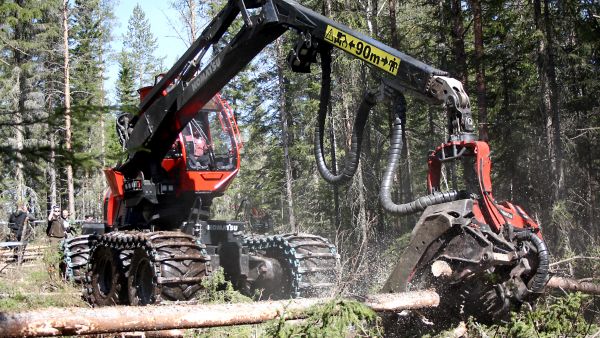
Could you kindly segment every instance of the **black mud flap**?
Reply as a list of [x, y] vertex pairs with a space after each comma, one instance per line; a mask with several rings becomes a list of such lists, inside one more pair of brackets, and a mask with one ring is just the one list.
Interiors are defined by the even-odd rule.
[[469, 224], [473, 216], [473, 202], [470, 198], [456, 201], [435, 205], [429, 207], [424, 211], [412, 232], [411, 240], [382, 289], [383, 293], [401, 292], [406, 291], [408, 282], [419, 265], [431, 244], [432, 244], [445, 233], [455, 226], [460, 226]]

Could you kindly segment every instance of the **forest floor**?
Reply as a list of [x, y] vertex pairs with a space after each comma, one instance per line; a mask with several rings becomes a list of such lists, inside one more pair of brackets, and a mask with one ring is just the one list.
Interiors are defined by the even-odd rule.
[[0, 311], [15, 311], [51, 307], [86, 306], [85, 302], [81, 299], [81, 290], [73, 284], [62, 281], [57, 269], [59, 259], [58, 244], [52, 246], [44, 239], [31, 242], [25, 250], [24, 259], [20, 266], [13, 257], [11, 248], [0, 251], [3, 257], [0, 261]]
[[[19, 265], [14, 261], [13, 252], [8, 249], [0, 249], [0, 313], [32, 310], [53, 307], [90, 307], [82, 298], [81, 286], [62, 280], [57, 269], [60, 256], [57, 244], [51, 244], [43, 239], [30, 243], [25, 251], [23, 263]], [[484, 326], [474, 322], [462, 323], [445, 332], [432, 332], [422, 331], [416, 336], [439, 337], [502, 337], [506, 336], [525, 337], [534, 335], [551, 337], [555, 335], [539, 335], [548, 329], [543, 322], [547, 317], [560, 324], [553, 333], [577, 331], [575, 335], [585, 337], [589, 336], [600, 337], [599, 321], [600, 315], [583, 316], [583, 309], [593, 307], [596, 313], [600, 308], [599, 301], [594, 297], [575, 296], [563, 297], [556, 297], [549, 294], [540, 303], [537, 311], [516, 315], [512, 322], [504, 326]], [[284, 327], [277, 320], [264, 324], [194, 330], [174, 330], [160, 333], [159, 336], [209, 337], [285, 337], [297, 335], [299, 328]], [[252, 301], [237, 292], [230, 286], [225, 293], [218, 291], [224, 283], [224, 276], [223, 280], [203, 283], [208, 295], [204, 302], [229, 302]], [[379, 322], [375, 321], [376, 329], [366, 336], [390, 336], [390, 331], [384, 334]], [[153, 335], [146, 333], [132, 333], [119, 336], [136, 337], [148, 337]], [[318, 318], [322, 318], [324, 314], [314, 310]], [[312, 325], [306, 325], [300, 330], [310, 330]], [[306, 331], [301, 331], [301, 336], [312, 336]], [[397, 337], [407, 336], [396, 333]], [[310, 324], [310, 319], [303, 321]], [[305, 325], [294, 323], [290, 325]]]
[[[64, 280], [60, 276], [58, 269], [60, 258], [58, 244], [50, 244], [45, 238], [29, 243], [24, 254], [24, 260], [18, 265], [12, 249], [0, 248], [0, 312], [16, 312], [56, 307], [91, 307], [83, 300], [81, 286]], [[151, 333], [136, 332], [113, 335], [98, 335], [102, 337], [152, 337], [156, 336], [185, 337], [267, 337], [266, 331], [271, 324], [247, 325], [231, 327], [189, 330], [173, 330]], [[215, 290], [212, 290], [213, 294], [207, 302], [222, 302], [229, 301], [238, 302], [251, 300], [234, 291], [224, 291], [220, 291], [218, 296], [214, 296]]]
[[[57, 245], [50, 245], [46, 240], [31, 242], [26, 250], [26, 259], [19, 266], [12, 258], [7, 262], [6, 257], [11, 256], [12, 251], [4, 249], [0, 251], [4, 259], [0, 259], [0, 312], [14, 312], [56, 307], [91, 307], [82, 298], [81, 286], [62, 280], [57, 269], [59, 259], [60, 259]], [[236, 328], [200, 330], [173, 330], [151, 334], [137, 333], [127, 333], [116, 335], [102, 335], [102, 337], [120, 336], [125, 337], [177, 336], [194, 337], [261, 337], [264, 330], [260, 325], [250, 325]]]

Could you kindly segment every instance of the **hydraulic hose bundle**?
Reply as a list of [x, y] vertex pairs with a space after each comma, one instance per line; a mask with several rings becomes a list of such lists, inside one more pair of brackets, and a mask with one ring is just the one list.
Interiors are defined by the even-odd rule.
[[538, 266], [534, 275], [528, 283], [528, 287], [531, 292], [537, 293], [542, 292], [548, 280], [549, 274], [549, 255], [547, 247], [544, 241], [537, 236], [534, 232], [528, 231], [522, 231], [515, 233], [515, 238], [519, 241], [529, 241], [537, 248], [538, 262]]
[[379, 198], [383, 208], [390, 213], [400, 215], [406, 215], [425, 210], [429, 206], [448, 202], [464, 198], [463, 194], [456, 191], [439, 192], [420, 197], [411, 202], [402, 204], [397, 204], [392, 201], [391, 191], [394, 175], [397, 169], [403, 145], [402, 133], [406, 110], [406, 101], [402, 93], [398, 93], [397, 100], [395, 107], [395, 116], [392, 128], [392, 132], [388, 154], [388, 164], [385, 169], [380, 189]]
[[[328, 105], [331, 97], [331, 57], [330, 50], [325, 50], [320, 53], [322, 73], [319, 109], [315, 131], [314, 145], [315, 157], [318, 170], [322, 177], [328, 182], [335, 185], [340, 185], [349, 181], [357, 171], [359, 162], [364, 130], [370, 110], [376, 103], [376, 93], [370, 91], [366, 93], [359, 107], [353, 126], [350, 149], [346, 156], [344, 166], [340, 174], [332, 173], [325, 162], [323, 146], [324, 131]], [[396, 107], [396, 116], [393, 124], [387, 165], [384, 173], [379, 196], [383, 208], [390, 213], [401, 215], [406, 215], [425, 210], [429, 206], [465, 198], [462, 194], [456, 191], [452, 191], [441, 193], [435, 193], [421, 197], [409, 203], [401, 204], [395, 204], [391, 197], [391, 189], [401, 153], [402, 145], [402, 128], [406, 107], [406, 102], [402, 93], [398, 93], [398, 103]]]
[[351, 179], [357, 171], [359, 162], [364, 130], [368, 116], [372, 107], [376, 104], [375, 94], [368, 92], [363, 99], [359, 107], [354, 123], [352, 132], [350, 150], [346, 156], [344, 166], [340, 174], [331, 173], [325, 162], [323, 147], [323, 143], [325, 124], [327, 113], [327, 108], [330, 101], [331, 93], [331, 57], [330, 50], [323, 50], [321, 54], [322, 79], [321, 84], [319, 109], [317, 121], [317, 126], [315, 130], [314, 147], [315, 157], [318, 170], [322, 177], [329, 183], [336, 185], [340, 185], [345, 183]]

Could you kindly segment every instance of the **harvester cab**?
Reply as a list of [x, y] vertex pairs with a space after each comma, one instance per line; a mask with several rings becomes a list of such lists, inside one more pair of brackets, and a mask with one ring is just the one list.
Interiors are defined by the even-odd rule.
[[[109, 183], [109, 190], [105, 196], [105, 215], [109, 226], [116, 224], [133, 228], [143, 227], [151, 221], [156, 228], [166, 221], [169, 228], [175, 223], [181, 223], [184, 217], [190, 217], [190, 211], [196, 215], [200, 212], [191, 207], [195, 204], [209, 206], [213, 198], [222, 195], [239, 171], [240, 165], [240, 151], [243, 146], [242, 139], [232, 109], [217, 93], [207, 104], [203, 106], [183, 128], [158, 166], [139, 171], [135, 178], [126, 178], [117, 170], [113, 168], [104, 170]], [[122, 114], [117, 118], [116, 125], [121, 144], [126, 148], [129, 137], [137, 120], [144, 118], [144, 111], [138, 115]], [[146, 87], [139, 90], [141, 101], [153, 87]], [[130, 208], [147, 203], [142, 212], [134, 212]], [[209, 215], [204, 211], [203, 219], [207, 219]]]

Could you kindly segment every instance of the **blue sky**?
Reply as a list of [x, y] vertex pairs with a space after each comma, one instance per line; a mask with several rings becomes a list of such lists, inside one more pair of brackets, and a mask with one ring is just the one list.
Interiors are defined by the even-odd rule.
[[[145, 0], [141, 1], [129, 0], [121, 0], [115, 4], [114, 12], [116, 17], [116, 23], [113, 29], [113, 35], [114, 39], [111, 44], [112, 51], [116, 53], [122, 50], [123, 39], [123, 35], [127, 28], [127, 23], [136, 4], [139, 3], [142, 7], [151, 24], [151, 28], [154, 35], [158, 40], [159, 47], [156, 56], [159, 57], [165, 56], [164, 65], [168, 68], [184, 53], [187, 48], [184, 43], [178, 36], [173, 27], [177, 27], [181, 26], [177, 12], [170, 8], [170, 0]], [[107, 74], [106, 87], [108, 91], [108, 97], [112, 103], [115, 103], [115, 85], [118, 73], [118, 64], [115, 57], [111, 57], [112, 61], [108, 63]]]

